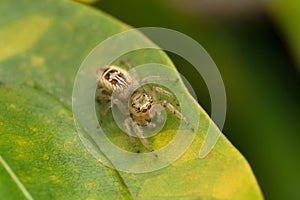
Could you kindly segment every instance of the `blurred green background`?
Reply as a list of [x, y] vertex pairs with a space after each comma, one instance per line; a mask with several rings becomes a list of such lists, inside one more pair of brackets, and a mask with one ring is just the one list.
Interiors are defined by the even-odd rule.
[[[300, 66], [300, 5], [297, 0], [277, 1], [269, 1], [268, 4], [258, 0], [230, 0], [226, 1], [216, 0], [211, 1], [205, 0], [200, 1], [194, 0], [161, 0], [151, 1], [129, 0], [124, 1], [116, 0], [101, 0], [91, 5], [108, 13], [122, 21], [134, 27], [144, 27], [151, 26], [171, 28], [186, 34], [195, 39], [207, 50], [218, 66], [223, 78], [227, 93], [228, 109], [226, 121], [223, 132], [236, 147], [240, 150], [250, 163], [266, 199], [296, 199], [300, 197], [300, 172], [300, 137], [299, 108], [300, 96], [299, 90], [300, 82], [299, 76]], [[205, 84], [200, 75], [195, 75], [193, 67], [183, 59], [175, 55], [169, 54], [180, 72], [189, 80], [197, 94], [199, 103], [210, 113], [210, 98]]]

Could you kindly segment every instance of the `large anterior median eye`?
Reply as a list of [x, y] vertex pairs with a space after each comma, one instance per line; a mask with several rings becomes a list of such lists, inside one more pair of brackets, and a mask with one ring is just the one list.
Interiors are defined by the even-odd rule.
[[148, 109], [143, 109], [142, 111], [143, 113], [147, 112]]

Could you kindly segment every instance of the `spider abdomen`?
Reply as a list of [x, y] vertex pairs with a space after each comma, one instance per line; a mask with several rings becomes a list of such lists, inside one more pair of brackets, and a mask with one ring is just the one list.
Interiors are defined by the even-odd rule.
[[132, 80], [127, 71], [119, 67], [115, 66], [107, 66], [102, 69], [98, 71], [97, 76], [97, 85], [99, 89], [103, 89], [105, 91], [110, 94], [114, 91], [118, 91], [119, 90], [121, 91], [128, 87], [131, 84]]

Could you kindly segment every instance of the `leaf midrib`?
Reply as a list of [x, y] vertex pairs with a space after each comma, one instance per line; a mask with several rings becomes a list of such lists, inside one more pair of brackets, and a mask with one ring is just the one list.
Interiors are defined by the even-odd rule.
[[[25, 187], [21, 182], [13, 171], [5, 161], [0, 154], [0, 162], [12, 178], [24, 195], [28, 200], [33, 200], [33, 198]], [[27, 86], [33, 88], [41, 94], [49, 96], [51, 99], [59, 104], [68, 112], [72, 114], [73, 114], [71, 108], [57, 97], [39, 84], [35, 82], [33, 86], [34, 87], [26, 85]], [[131, 199], [133, 199], [133, 197], [128, 188], [124, 180], [120, 174], [115, 168], [107, 167], [104, 164], [103, 166], [108, 169], [111, 174], [116, 177], [119, 183], [125, 191], [129, 194]], [[97, 147], [99, 151], [100, 152], [101, 152], [103, 157], [113, 166], [112, 162], [111, 162], [105, 154]], [[85, 132], [87, 131], [83, 130], [81, 130]]]

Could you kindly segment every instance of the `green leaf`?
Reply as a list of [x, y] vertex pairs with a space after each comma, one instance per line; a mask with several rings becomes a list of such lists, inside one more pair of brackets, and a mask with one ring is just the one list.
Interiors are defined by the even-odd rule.
[[[37, 2], [26, 0], [21, 0], [16, 3], [5, 1], [0, 3], [0, 11], [5, 17], [0, 18], [0, 151], [0, 199], [154, 199], [263, 199], [260, 189], [248, 163], [226, 138], [222, 135], [211, 153], [204, 159], [199, 159], [199, 150], [205, 136], [205, 131], [211, 122], [209, 118], [199, 106], [201, 119], [195, 140], [187, 151], [178, 160], [167, 167], [153, 172], [138, 174], [122, 172], [105, 166], [94, 158], [87, 150], [81, 142], [75, 128], [71, 106], [72, 89], [77, 70], [85, 57], [97, 44], [114, 34], [130, 28], [102, 12], [73, 2], [48, 0]], [[171, 65], [169, 58], [163, 52], [156, 50], [147, 50], [126, 55], [135, 64], [154, 62]], [[154, 147], [162, 146], [169, 136], [176, 124], [168, 123], [163, 131], [152, 140]], [[125, 146], [125, 134], [119, 131], [115, 133], [116, 143]], [[187, 101], [192, 101], [191, 96], [186, 96]], [[109, 114], [107, 118], [113, 117]]]
[[86, 4], [93, 4], [99, 0], [73, 0], [75, 1]]
[[269, 4], [269, 8], [271, 15], [275, 20], [278, 24], [282, 30], [281, 31], [286, 35], [287, 41], [291, 47], [293, 56], [295, 57], [295, 59], [298, 63], [298, 72], [300, 68], [300, 38], [299, 36], [300, 32], [300, 28], [298, 24], [300, 23], [300, 13], [299, 15], [300, 7], [300, 2], [296, 0], [287, 0], [285, 1], [278, 1], [270, 3]]

